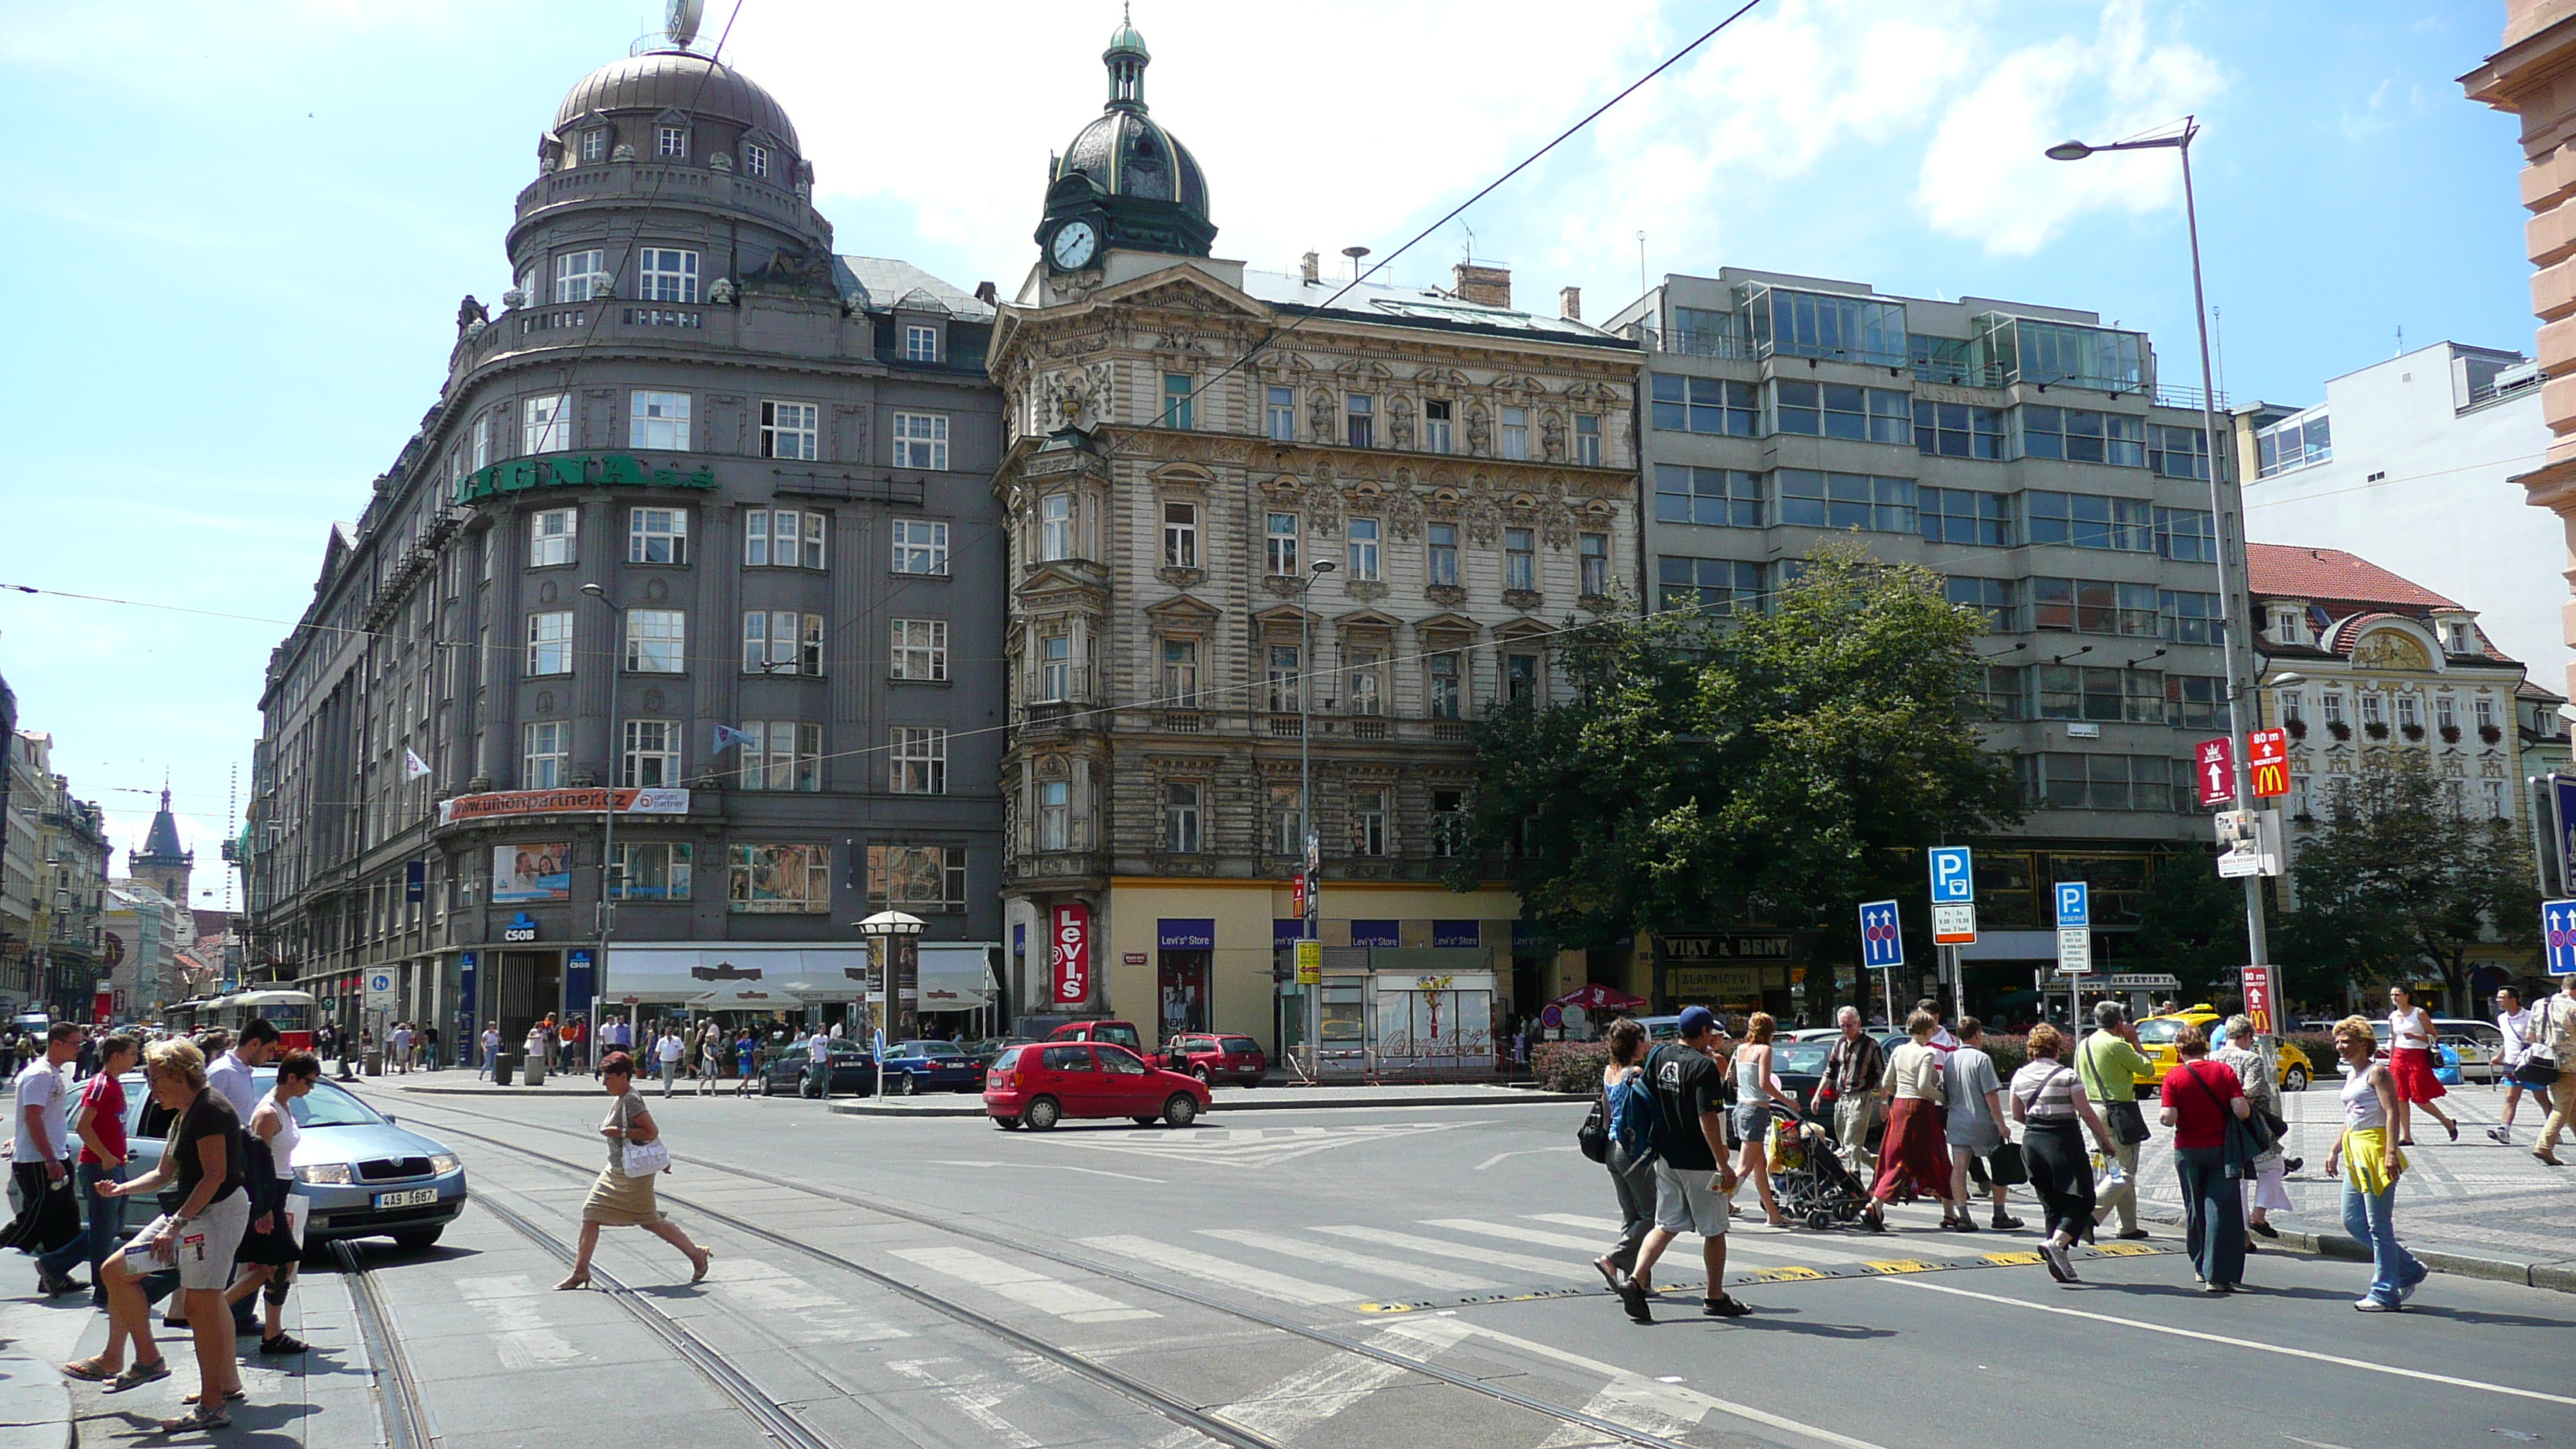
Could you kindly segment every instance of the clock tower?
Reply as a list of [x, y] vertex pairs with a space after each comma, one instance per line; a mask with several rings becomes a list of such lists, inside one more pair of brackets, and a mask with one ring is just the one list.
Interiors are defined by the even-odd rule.
[[1108, 97], [1102, 114], [1087, 125], [1051, 164], [1044, 214], [1035, 236], [1049, 274], [1076, 274], [1098, 266], [1101, 253], [1114, 249], [1209, 257], [1216, 229], [1208, 216], [1206, 185], [1200, 167], [1186, 147], [1150, 117], [1142, 93], [1142, 75], [1151, 58], [1141, 35], [1131, 24], [1122, 23], [1101, 57], [1107, 70]]

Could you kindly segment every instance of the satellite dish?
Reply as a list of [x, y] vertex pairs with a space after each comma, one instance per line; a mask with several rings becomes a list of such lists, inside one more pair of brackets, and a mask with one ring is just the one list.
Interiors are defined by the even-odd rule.
[[704, 0], [667, 0], [666, 7], [665, 32], [672, 44], [681, 49], [687, 49], [696, 37], [703, 17]]

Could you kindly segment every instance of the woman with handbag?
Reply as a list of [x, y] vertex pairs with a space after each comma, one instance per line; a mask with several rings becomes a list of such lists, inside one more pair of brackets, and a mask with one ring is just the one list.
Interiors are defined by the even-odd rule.
[[[2256, 1146], [2260, 1149], [2253, 1162], [2253, 1186], [2245, 1201], [2248, 1228], [2259, 1236], [2276, 1239], [2280, 1234], [2269, 1222], [2269, 1213], [2296, 1210], [2284, 1184], [2287, 1129], [2276, 1061], [2261, 1043], [2251, 1016], [2239, 1012], [2225, 1021], [2222, 1043], [2210, 1056], [2233, 1069], [2252, 1108], [2247, 1124], [2256, 1128]], [[2246, 1251], [2255, 1251], [2250, 1241]]]
[[1745, 1039], [1735, 1047], [1730, 1063], [1736, 1099], [1730, 1113], [1736, 1138], [1741, 1145], [1738, 1185], [1748, 1178], [1754, 1183], [1769, 1227], [1792, 1226], [1777, 1205], [1769, 1175], [1768, 1142], [1772, 1106], [1775, 1102], [1785, 1108], [1792, 1123], [1798, 1118], [1797, 1102], [1783, 1090], [1773, 1068], [1775, 1020], [1769, 1013], [1756, 1011], [1748, 1019]]
[[2420, 1106], [2445, 1127], [2452, 1142], [2459, 1140], [2458, 1123], [2434, 1104], [2447, 1092], [2435, 1075], [2435, 1029], [2428, 1013], [2413, 1004], [2407, 987], [2395, 984], [2389, 990], [2389, 1068], [2398, 1092], [2397, 1132], [2399, 1146], [2415, 1146], [2411, 1133], [2411, 1109]]
[[2373, 1060], [2376, 1045], [2370, 1021], [2354, 1015], [2336, 1023], [2332, 1038], [2348, 1079], [2341, 1093], [2346, 1125], [2326, 1163], [2328, 1176], [2343, 1175], [2342, 1209], [2347, 1234], [2371, 1247], [2374, 1274], [2370, 1289], [2354, 1306], [2364, 1312], [2395, 1312], [2430, 1273], [2398, 1242], [2392, 1213], [2397, 1182], [2408, 1164], [2390, 1137], [2390, 1127], [2401, 1106], [2392, 1068]]
[[2175, 1129], [2175, 1159], [2186, 1207], [2186, 1241], [2201, 1284], [2212, 1295], [2228, 1294], [2241, 1287], [2245, 1237], [2240, 1178], [2254, 1153], [2241, 1138], [2241, 1125], [2252, 1110], [2233, 1069], [2208, 1059], [2208, 1042], [2199, 1025], [2186, 1022], [2177, 1033], [2175, 1043], [2180, 1061], [2162, 1083], [2160, 1122]]
[[2024, 1124], [2023, 1149], [2032, 1188], [2042, 1204], [2046, 1237], [2040, 1248], [2051, 1276], [2061, 1283], [2078, 1282], [2068, 1252], [2093, 1226], [2093, 1179], [2078, 1124], [2089, 1130], [2108, 1158], [2115, 1139], [2076, 1080], [2076, 1073], [2062, 1063], [2067, 1038], [2054, 1026], [2044, 1022], [2033, 1026], [2026, 1040], [2029, 1059], [2010, 1082], [2015, 1117]]
[[1884, 1231], [1884, 1204], [1898, 1195], [1933, 1197], [1942, 1204], [1945, 1226], [1965, 1211], [1951, 1191], [1951, 1169], [1944, 1125], [1945, 1087], [1941, 1053], [1929, 1044], [1939, 1021], [1930, 1011], [1918, 1008], [1906, 1020], [1909, 1041], [1891, 1052], [1879, 1093], [1892, 1100], [1876, 1178], [1863, 1222], [1871, 1231]]
[[[1982, 1023], [1973, 1017], [1961, 1017], [1957, 1030], [1958, 1048], [1949, 1053], [1945, 1068], [1949, 1104], [1945, 1132], [1952, 1162], [1952, 1194], [1960, 1205], [1954, 1221], [1944, 1223], [1960, 1232], [1977, 1231], [1969, 1205], [1971, 1159], [1985, 1159], [2012, 1145], [2003, 1120], [2001, 1084], [1990, 1056], [1980, 1047], [1984, 1037]], [[2020, 1228], [2024, 1224], [2008, 1214], [2006, 1174], [1989, 1170], [1987, 1174], [1992, 1194], [1992, 1228], [2000, 1232]]]
[[692, 1284], [702, 1281], [708, 1273], [713, 1253], [693, 1243], [683, 1230], [659, 1213], [654, 1194], [654, 1178], [669, 1167], [670, 1155], [642, 1095], [632, 1090], [634, 1062], [626, 1052], [616, 1051], [602, 1062], [603, 1089], [615, 1099], [611, 1112], [598, 1130], [607, 1141], [608, 1161], [585, 1202], [575, 1264], [567, 1277], [554, 1286], [559, 1290], [579, 1289], [589, 1284], [591, 1260], [603, 1225], [639, 1226], [682, 1251], [693, 1262]]

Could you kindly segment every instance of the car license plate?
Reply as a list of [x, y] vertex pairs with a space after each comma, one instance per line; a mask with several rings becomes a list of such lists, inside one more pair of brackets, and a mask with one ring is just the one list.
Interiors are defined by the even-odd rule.
[[433, 1205], [438, 1201], [438, 1190], [433, 1187], [376, 1194], [373, 1207], [380, 1209]]

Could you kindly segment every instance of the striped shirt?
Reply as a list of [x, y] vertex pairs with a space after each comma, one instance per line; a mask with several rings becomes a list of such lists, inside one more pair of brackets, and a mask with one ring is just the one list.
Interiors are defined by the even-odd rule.
[[2075, 1121], [2078, 1115], [2075, 1099], [2079, 1089], [2075, 1072], [2052, 1059], [2040, 1058], [2031, 1061], [2017, 1071], [2010, 1084], [2011, 1094], [2028, 1121]]

